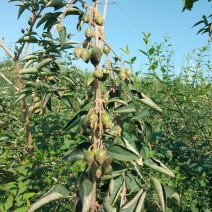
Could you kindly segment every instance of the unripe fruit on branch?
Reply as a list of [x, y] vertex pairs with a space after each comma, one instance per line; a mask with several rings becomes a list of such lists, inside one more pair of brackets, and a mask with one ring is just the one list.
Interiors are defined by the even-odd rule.
[[94, 66], [98, 65], [103, 54], [103, 52], [101, 48], [97, 47], [93, 47], [91, 51], [91, 57], [90, 58], [91, 62]]
[[100, 164], [103, 164], [104, 160], [105, 161], [107, 154], [107, 150], [106, 150], [102, 148], [98, 149], [95, 156], [95, 160]]
[[99, 70], [95, 70], [93, 73], [93, 76], [100, 79], [103, 78], [103, 72]]
[[97, 13], [95, 17], [95, 23], [98, 25], [103, 26], [105, 21], [104, 20], [101, 14], [102, 13]]
[[106, 45], [104, 45], [103, 50], [103, 51], [107, 56], [110, 52], [110, 48]]
[[94, 161], [94, 153], [91, 151], [89, 150], [85, 152], [84, 157], [84, 158], [88, 165], [92, 165]]
[[131, 77], [132, 72], [131, 71], [129, 68], [126, 68], [125, 71], [126, 76]]
[[112, 122], [110, 116], [109, 118], [109, 114], [108, 116], [105, 112], [102, 116], [102, 122], [105, 128], [107, 129], [111, 129], [112, 127]]
[[62, 23], [58, 23], [57, 25], [57, 29], [59, 33], [60, 32], [63, 31], [64, 27], [63, 27]]
[[76, 58], [80, 58], [81, 53], [82, 49], [82, 48], [78, 46], [78, 48], [77, 46], [74, 50], [74, 55]]
[[82, 49], [80, 56], [84, 62], [88, 63], [91, 55], [90, 51], [86, 49]]
[[82, 18], [84, 23], [89, 23], [90, 21], [90, 15], [87, 11], [86, 13], [84, 13]]
[[94, 33], [92, 29], [93, 28], [88, 28], [85, 30], [85, 34], [86, 38], [90, 40], [94, 35]]
[[119, 73], [119, 79], [122, 81], [124, 81], [127, 77], [126, 73], [124, 72], [126, 71], [121, 70]]
[[112, 175], [112, 171], [113, 171], [111, 164], [106, 164], [108, 165], [105, 164], [104, 166], [104, 163], [102, 168], [103, 170], [103, 175]]
[[98, 115], [92, 111], [89, 115], [88, 118], [89, 122], [92, 124], [97, 122], [98, 120]]

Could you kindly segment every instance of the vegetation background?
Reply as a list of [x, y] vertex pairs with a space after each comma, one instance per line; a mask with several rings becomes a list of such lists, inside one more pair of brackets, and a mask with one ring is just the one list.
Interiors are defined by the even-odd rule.
[[[211, 143], [212, 139], [212, 99], [210, 42], [206, 45], [189, 53], [183, 62], [179, 74], [175, 76], [174, 52], [167, 36], [159, 43], [153, 42], [151, 33], [142, 33], [144, 47], [135, 55], [131, 55], [130, 46], [120, 47], [123, 53], [122, 58], [127, 66], [133, 73], [128, 83], [119, 79], [119, 61], [111, 62], [115, 76], [121, 92], [131, 93], [131, 79], [133, 83], [134, 96], [141, 95], [140, 99], [145, 99], [144, 93], [153, 100], [141, 106], [137, 101], [133, 101], [133, 108], [124, 94], [113, 97], [113, 101], [122, 106], [128, 104], [127, 108], [121, 107], [121, 117], [123, 133], [113, 136], [119, 125], [114, 117], [112, 131], [105, 131], [104, 139], [105, 145], [113, 158], [112, 169], [117, 175], [114, 179], [114, 189], [121, 190], [123, 195], [123, 188], [119, 182], [124, 170], [127, 170], [124, 181], [126, 186], [128, 203], [121, 206], [122, 196], [117, 193], [113, 199], [114, 204], [109, 206], [119, 211], [138, 210], [138, 200], [136, 194], [140, 195], [139, 200], [143, 199], [139, 189], [145, 189], [146, 198], [142, 205], [147, 211], [211, 211], [212, 157]], [[90, 195], [86, 188], [90, 191], [88, 177], [83, 173], [87, 171], [87, 160], [80, 160], [92, 143], [89, 136], [94, 132], [89, 128], [87, 135], [81, 127], [78, 117], [83, 117], [85, 111], [89, 111], [96, 99], [91, 94], [93, 90], [87, 80], [91, 78], [93, 74], [80, 67], [75, 65], [75, 57], [72, 50], [79, 44], [73, 42], [69, 43], [68, 31], [65, 35], [66, 43], [60, 44], [65, 41], [59, 32], [57, 37], [53, 42], [50, 52], [44, 42], [40, 44], [45, 51], [35, 63], [41, 64], [48, 52], [54, 58], [55, 64], [49, 61], [42, 68], [56, 69], [57, 74], [41, 75], [37, 78], [35, 73], [23, 73], [23, 63], [21, 54], [26, 43], [39, 43], [32, 39], [19, 41], [25, 38], [28, 32], [32, 32], [32, 19], [28, 18], [28, 30], [24, 29], [23, 35], [15, 46], [4, 47], [3, 39], [0, 46], [8, 52], [14, 52], [13, 57], [7, 56], [5, 60], [0, 63], [0, 127], [0, 211], [27, 211], [41, 197], [53, 187], [50, 193], [62, 195], [54, 201], [47, 202], [37, 211], [69, 211], [74, 210], [82, 212], [85, 204], [84, 200]], [[97, 199], [103, 206], [105, 211], [111, 211], [103, 200], [103, 196], [108, 196], [107, 190], [112, 185], [106, 179], [97, 190]], [[139, 167], [139, 173], [132, 169], [136, 167], [126, 158], [131, 156], [135, 162], [132, 148], [138, 150], [146, 165]], [[204, 16], [198, 23], [196, 29], [210, 36], [211, 30], [210, 17]], [[126, 155], [121, 156], [120, 151], [114, 152], [110, 149], [112, 145], [111, 140], [122, 149], [127, 146], [116, 137], [126, 138], [131, 145], [131, 150], [126, 150]], [[141, 76], [139, 71], [133, 66], [138, 57], [146, 57], [147, 74]], [[29, 1], [25, 9], [30, 8], [33, 15], [39, 10], [32, 11], [36, 4], [45, 4], [40, 1]], [[56, 5], [49, 6], [54, 14], [64, 6], [59, 0]], [[169, 176], [174, 173], [174, 178], [161, 174], [158, 167], [162, 168], [166, 164]], [[194, 1], [183, 1], [185, 9], [192, 9]], [[108, 80], [102, 82], [102, 94], [107, 94]], [[43, 102], [35, 109], [37, 95]], [[80, 185], [83, 189], [84, 195], [78, 193], [76, 185]], [[149, 166], [148, 161], [152, 161], [157, 167], [156, 171]], [[114, 115], [117, 109], [108, 108], [108, 113]], [[67, 44], [71, 51], [64, 52], [62, 48]], [[78, 194], [81, 201], [77, 204], [73, 201]], [[49, 33], [46, 33], [36, 40], [44, 40]], [[74, 13], [72, 9], [70, 14], [75, 13], [80, 16], [81, 12], [77, 8]], [[22, 70], [22, 82], [18, 81]], [[136, 206], [132, 204], [131, 200], [137, 201]], [[21, 106], [17, 99], [21, 101], [25, 99]], [[36, 52], [29, 55], [37, 56]], [[95, 76], [96, 82], [100, 78]], [[86, 182], [85, 186], [80, 180]], [[159, 107], [163, 110], [161, 114]]]

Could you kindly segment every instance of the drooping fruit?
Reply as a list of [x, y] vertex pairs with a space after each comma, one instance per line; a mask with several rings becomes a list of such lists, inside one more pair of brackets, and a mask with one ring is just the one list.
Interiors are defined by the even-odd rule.
[[85, 35], [88, 40], [89, 40], [94, 36], [94, 32], [93, 32], [92, 28], [88, 27], [90, 28], [87, 28], [85, 31]]
[[119, 73], [119, 79], [123, 81], [127, 78], [127, 76], [125, 72], [126, 71], [121, 70]]
[[101, 56], [102, 58], [103, 53], [102, 49], [98, 47], [93, 47], [91, 51], [91, 55], [90, 59], [92, 64], [95, 66], [99, 64], [100, 62]]
[[82, 18], [84, 23], [89, 23], [90, 21], [90, 16], [88, 12], [84, 13]]
[[98, 120], [98, 115], [94, 112], [93, 111], [89, 114], [88, 119], [91, 124], [92, 124], [96, 123]]
[[92, 165], [94, 161], [94, 153], [91, 151], [89, 150], [85, 152], [84, 157], [84, 158], [88, 165]]
[[111, 164], [103, 164], [102, 169], [103, 171], [103, 175], [112, 175], [112, 171], [113, 171]]
[[88, 63], [91, 55], [90, 51], [86, 49], [82, 49], [80, 56], [84, 62]]
[[95, 70], [93, 73], [93, 76], [100, 79], [103, 78], [103, 72], [99, 70]]
[[82, 48], [78, 46], [78, 48], [77, 46], [74, 50], [74, 55], [76, 58], [80, 58], [81, 53], [82, 49]]
[[111, 129], [113, 124], [112, 125], [112, 121], [110, 117], [109, 118], [109, 114], [108, 116], [105, 112], [103, 115], [102, 113], [102, 122], [105, 128], [107, 129]]
[[98, 149], [95, 156], [95, 160], [100, 164], [103, 164], [104, 160], [105, 161], [107, 154], [107, 150], [106, 150], [102, 148]]
[[104, 45], [103, 50], [103, 51], [107, 56], [110, 52], [110, 48], [106, 45]]
[[100, 178], [102, 175], [102, 170], [101, 166], [97, 168], [96, 173], [97, 174], [95, 174], [97, 178]]
[[95, 19], [95, 23], [98, 25], [103, 26], [105, 21], [104, 20], [101, 14], [102, 13], [98, 13], [97, 15], [96, 13]]
[[132, 73], [130, 69], [128, 68], [126, 68], [125, 71], [126, 76], [130, 77]]

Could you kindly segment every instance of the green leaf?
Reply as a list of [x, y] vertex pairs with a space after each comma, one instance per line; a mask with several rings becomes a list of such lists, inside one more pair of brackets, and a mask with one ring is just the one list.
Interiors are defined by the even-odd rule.
[[36, 64], [34, 68], [37, 68], [35, 69], [40, 70], [47, 65], [52, 61], [53, 61], [53, 58], [47, 58], [43, 60], [39, 63], [37, 64]]
[[151, 176], [150, 181], [153, 185], [155, 189], [159, 199], [161, 208], [162, 208], [162, 211], [165, 212], [166, 210], [166, 197], [165, 190], [163, 186], [156, 178], [152, 177]]
[[157, 160], [153, 158], [149, 159], [148, 159], [144, 161], [144, 164], [149, 167], [157, 171], [172, 177], [175, 177], [174, 173], [164, 165], [164, 164]]
[[149, 49], [149, 53], [150, 55], [154, 54], [155, 49], [153, 48], [155, 47], [153, 47]]
[[7, 198], [6, 202], [4, 206], [6, 211], [10, 211], [9, 210], [13, 205], [13, 200], [14, 200], [13, 196], [9, 195]]
[[20, 70], [18, 74], [20, 75], [25, 74], [38, 74], [38, 69], [34, 68], [36, 67], [31, 67], [29, 68], [25, 68], [21, 70]]
[[19, 62], [22, 62], [27, 60], [36, 59], [40, 58], [36, 55], [28, 55], [19, 60]]
[[65, 15], [67, 16], [70, 15], [83, 15], [84, 13], [78, 8], [74, 6], [74, 7], [68, 9]]
[[145, 121], [144, 122], [145, 126], [144, 131], [145, 135], [144, 133], [144, 139], [146, 144], [150, 142], [152, 140], [152, 136], [153, 132], [151, 124]]
[[110, 183], [110, 187], [109, 194], [108, 204], [113, 205], [111, 206], [115, 205], [116, 201], [117, 201], [120, 194], [122, 190], [124, 184], [123, 177], [121, 176], [115, 179], [116, 180], [111, 179]]
[[58, 98], [63, 101], [69, 108], [73, 108], [72, 104], [71, 103], [71, 102], [67, 96], [63, 96]]
[[117, 97], [113, 97], [115, 98], [111, 98], [108, 102], [108, 103], [113, 102], [117, 102], [123, 105], [128, 106], [128, 103], [125, 101]]
[[131, 90], [131, 93], [134, 95], [136, 95], [136, 99], [146, 105], [160, 112], [162, 112], [162, 109], [158, 106], [148, 97], [143, 93], [136, 90]]
[[149, 109], [144, 109], [143, 111], [139, 112], [138, 111], [132, 119], [133, 120], [138, 120], [142, 118], [150, 116], [151, 114]]
[[28, 7], [28, 5], [21, 5], [20, 7], [19, 5], [18, 18], [19, 19], [22, 14]]
[[58, 30], [59, 37], [60, 41], [60, 45], [61, 47], [65, 44], [66, 38], [66, 29], [63, 25], [63, 29], [62, 30]]
[[115, 145], [111, 145], [108, 149], [108, 154], [109, 154], [111, 158], [123, 161], [131, 161], [139, 158], [138, 155], [137, 155], [131, 151], [124, 147], [120, 145], [114, 144]]
[[146, 195], [146, 191], [144, 191], [141, 196], [137, 204], [135, 212], [138, 212], [145, 211], [144, 208], [144, 202]]
[[53, 17], [57, 17], [63, 12], [58, 12], [54, 13], [45, 13], [39, 20], [36, 27], [37, 28], [45, 22], [52, 18]]
[[[45, 108], [48, 102], [51, 101], [52, 93], [45, 93], [44, 98], [44, 100], [42, 104], [42, 108]], [[50, 110], [51, 110], [51, 109], [50, 108]]]
[[75, 162], [75, 161], [79, 160], [83, 160], [84, 158], [84, 151], [80, 149], [77, 149], [73, 151], [64, 157], [63, 156], [63, 161]]
[[147, 53], [145, 51], [141, 50], [139, 50], [140, 52], [147, 56]]
[[166, 197], [170, 198], [174, 198], [175, 199], [179, 202], [180, 202], [180, 196], [179, 195], [173, 187], [168, 186], [164, 186], [166, 194]]
[[57, 18], [53, 17], [49, 19], [45, 24], [43, 29], [45, 30], [46, 28], [48, 32], [54, 24], [55, 25], [58, 21]]
[[87, 113], [87, 111], [82, 111], [78, 113], [77, 113], [69, 122], [65, 127], [63, 130], [62, 134], [63, 134], [72, 128], [78, 125], [83, 118], [84, 118]]
[[140, 198], [143, 193], [143, 189], [144, 188], [140, 189], [138, 193], [132, 198], [134, 199], [132, 199], [128, 202], [125, 204], [124, 205], [121, 209], [120, 212], [129, 212], [134, 211], [138, 202]]
[[32, 36], [24, 36], [24, 37], [17, 39], [19, 40], [15, 42], [17, 43], [21, 43], [23, 42], [32, 43], [37, 43], [38, 41], [38, 39], [36, 37]]
[[129, 113], [136, 112], [136, 110], [135, 106], [133, 102], [131, 102], [127, 105], [129, 106], [123, 106], [121, 105], [114, 110], [114, 113], [120, 114], [125, 113]]
[[110, 204], [106, 201], [103, 203], [103, 206], [106, 212], [116, 212], [117, 211], [116, 208], [115, 208]]
[[28, 212], [32, 212], [44, 205], [50, 202], [50, 201], [57, 200], [61, 198], [65, 198], [68, 197], [69, 194], [66, 188], [61, 184], [58, 184], [56, 185], [42, 197], [35, 203], [32, 205], [28, 211]]

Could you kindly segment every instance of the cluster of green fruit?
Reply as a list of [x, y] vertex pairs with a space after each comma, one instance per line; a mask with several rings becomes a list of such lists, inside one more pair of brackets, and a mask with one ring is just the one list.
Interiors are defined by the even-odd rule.
[[97, 114], [93, 111], [89, 114], [88, 119], [89, 124], [90, 122], [90, 126], [91, 128], [95, 128], [95, 126], [97, 126], [102, 129], [104, 128], [107, 129], [111, 129], [113, 125], [111, 118], [107, 113], [103, 113], [101, 117], [101, 122], [102, 123], [98, 124], [99, 118]]
[[40, 94], [38, 93], [37, 92], [34, 96], [33, 105], [32, 104], [29, 108], [29, 112], [34, 112], [36, 114], [42, 115], [44, 111], [43, 112], [42, 103], [42, 99]]
[[108, 153], [106, 149], [101, 147], [101, 148], [94, 147], [92, 150], [87, 150], [84, 155], [84, 158], [87, 163], [90, 167], [89, 171], [91, 175], [95, 175], [98, 178], [102, 176], [103, 175], [111, 175], [113, 170], [111, 164], [112, 160]]

